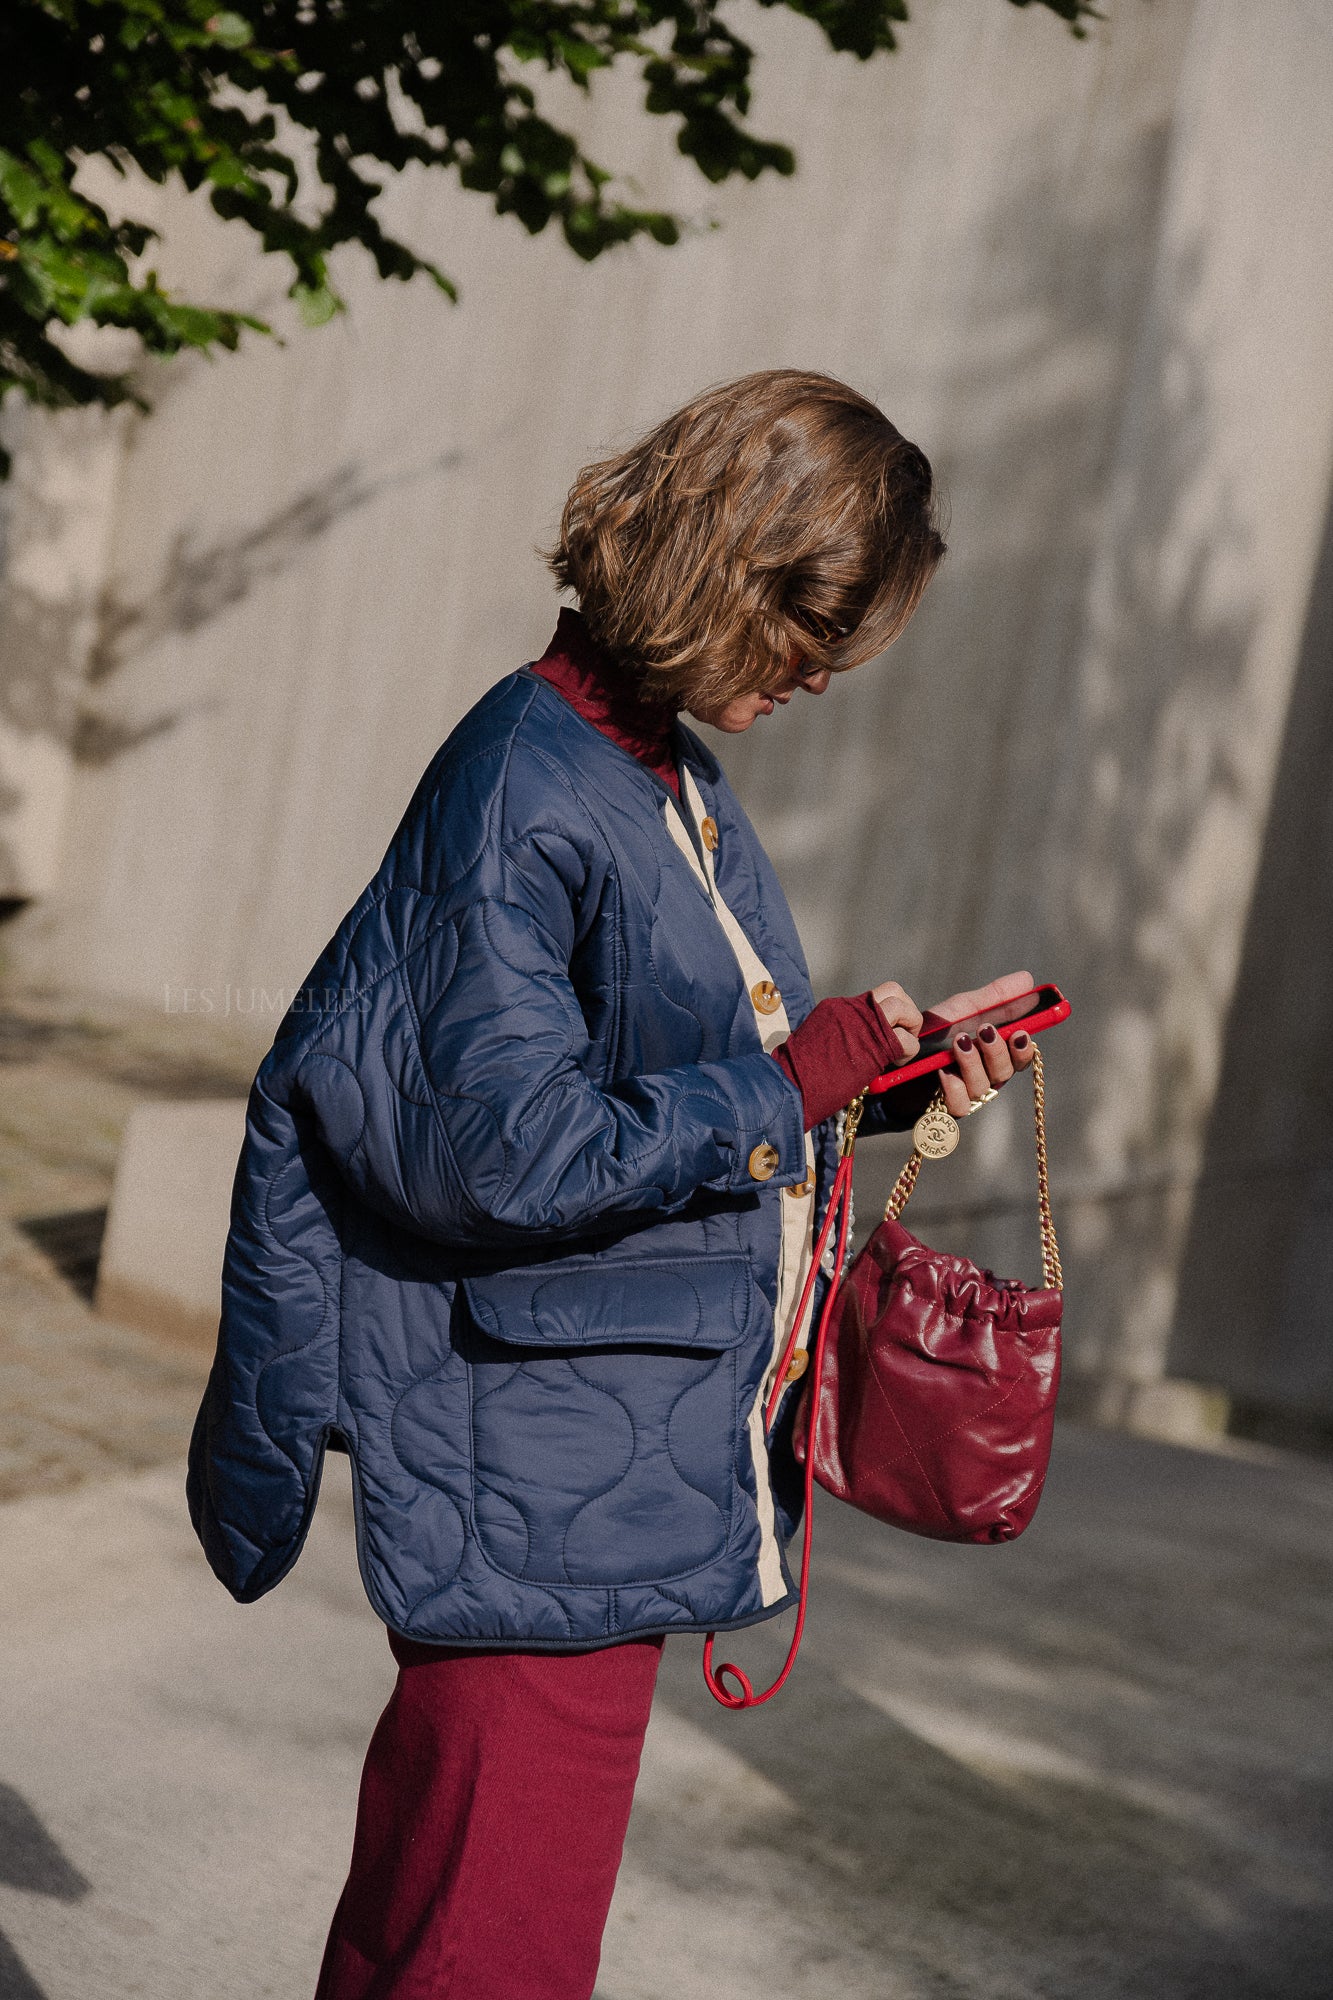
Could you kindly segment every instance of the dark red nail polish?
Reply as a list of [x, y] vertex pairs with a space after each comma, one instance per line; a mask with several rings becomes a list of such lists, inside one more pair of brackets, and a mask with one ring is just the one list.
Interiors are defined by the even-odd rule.
[[1011, 1046], [1016, 1049], [1021, 1050], [1028, 1046], [1029, 1036], [1025, 1033], [1018, 1033], [1012, 1039]]
[[964, 1034], [957, 1037], [955, 1044], [956, 1049], [968, 1052], [972, 1050], [973, 1044], [971, 1037]]
[[979, 1037], [982, 1042], [988, 1045], [995, 1041], [997, 1031], [993, 1024], [986, 1024], [979, 1032]]

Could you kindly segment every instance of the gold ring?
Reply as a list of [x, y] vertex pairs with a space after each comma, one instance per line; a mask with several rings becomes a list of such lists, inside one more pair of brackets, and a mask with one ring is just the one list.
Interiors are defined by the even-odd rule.
[[966, 1115], [970, 1115], [983, 1105], [991, 1101], [999, 1095], [998, 1088], [992, 1086], [981, 1098], [972, 1100], [969, 1111]]

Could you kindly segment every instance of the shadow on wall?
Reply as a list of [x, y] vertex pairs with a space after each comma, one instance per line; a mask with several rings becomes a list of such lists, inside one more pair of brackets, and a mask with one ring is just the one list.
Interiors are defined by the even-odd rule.
[[[38, 739], [64, 746], [81, 765], [105, 765], [215, 705], [216, 698], [193, 695], [184, 684], [178, 701], [145, 716], [124, 713], [115, 676], [158, 644], [193, 633], [293, 566], [344, 517], [371, 504], [388, 490], [453, 470], [463, 455], [450, 449], [416, 465], [388, 470], [346, 464], [325, 481], [235, 534], [201, 546], [187, 528], [176, 536], [156, 585], [143, 599], [125, 600], [110, 586], [93, 609], [77, 594], [62, 599], [10, 581], [0, 603], [0, 728], [21, 740]], [[23, 541], [59, 545], [63, 531], [57, 508], [31, 480], [22, 486]], [[20, 878], [17, 857], [5, 847], [4, 826], [23, 806], [22, 788], [0, 781], [0, 884]], [[55, 430], [33, 444], [69, 455], [88, 448], [88, 437]], [[0, 538], [0, 571], [3, 576], [10, 533]], [[4, 514], [13, 516], [14, 493], [4, 495]]]
[[[989, 260], [968, 322], [978, 330], [943, 393], [954, 438], [942, 470], [958, 467], [949, 558], [913, 628], [892, 655], [801, 713], [800, 726], [731, 758], [793, 901], [822, 989], [849, 990], [895, 975], [924, 1003], [1017, 964], [1058, 981], [1074, 1000], [1074, 1019], [1050, 1039], [1052, 1159], [1070, 1297], [1069, 1358], [1073, 1372], [1155, 1376], [1161, 1369], [1190, 1190], [1190, 1164], [1211, 1108], [1211, 1048], [1188, 1024], [1218, 1021], [1224, 987], [1201, 942], [1231, 922], [1226, 844], [1247, 812], [1237, 754], [1238, 696], [1255, 620], [1243, 604], [1218, 608], [1216, 570], [1244, 541], [1221, 501], [1198, 532], [1185, 525], [1208, 482], [1214, 435], [1206, 356], [1188, 335], [1202, 252], [1188, 248], [1166, 261], [1157, 241], [1167, 134], [1127, 152], [1106, 185], [1100, 221], [1076, 214], [1058, 184], [1030, 184], [997, 206]], [[911, 1215], [941, 1246], [1037, 1278], [1030, 1105], [1018, 1090], [990, 1110], [953, 1160], [923, 1187]], [[862, 1217], [881, 1203], [904, 1153], [900, 1139], [865, 1149]]]
[[1333, 1033], [1333, 495], [1330, 504], [1226, 1035], [1220, 1078], [1190, 1230], [1171, 1357], [1171, 1373], [1221, 1385], [1235, 1398], [1233, 1428], [1253, 1435], [1280, 1434], [1282, 1414], [1301, 1411], [1333, 1439], [1333, 1077], [1327, 1056]]
[[[1057, 180], [1032, 181], [1003, 195], [986, 234], [993, 251], [956, 307], [969, 332], [950, 327], [956, 360], [937, 392], [948, 422], [945, 438], [923, 437], [951, 502], [950, 553], [911, 629], [887, 657], [856, 671], [818, 702], [798, 701], [785, 727], [762, 726], [726, 747], [728, 763], [752, 806], [800, 921], [817, 985], [841, 991], [892, 972], [925, 1001], [972, 982], [993, 956], [1038, 951], [1061, 928], [1030, 872], [1043, 850], [1041, 806], [1050, 786], [1053, 739], [1070, 707], [1072, 671], [1121, 420], [1129, 365], [1149, 285], [1167, 136], [1162, 130], [1124, 156], [1098, 218], [1075, 212]], [[1023, 858], [1023, 877], [1015, 881], [1010, 850]]]
[[88, 665], [88, 680], [96, 686], [128, 661], [171, 636], [193, 633], [293, 566], [309, 544], [319, 540], [344, 517], [367, 506], [389, 490], [453, 469], [464, 461], [462, 452], [447, 449], [422, 465], [397, 472], [374, 474], [356, 464], [344, 464], [317, 488], [299, 493], [282, 507], [237, 535], [199, 548], [186, 532], [175, 537], [162, 578], [150, 596], [139, 602], [122, 601], [110, 592], [103, 602]]
[[[1216, 423], [1209, 392], [1210, 357], [1188, 335], [1201, 255], [1187, 246], [1159, 269], [1127, 400], [1124, 431], [1078, 653], [1067, 669], [1068, 690], [1050, 689], [1052, 728], [1033, 719], [1050, 785], [1035, 774], [1026, 796], [1049, 830], [1033, 885], [1045, 902], [1046, 948], [1078, 1010], [1054, 1057], [1054, 1155], [1071, 1311], [1067, 1323], [1070, 1370], [1108, 1384], [1107, 1416], [1119, 1417], [1117, 1396], [1164, 1373], [1197, 1160], [1215, 1089], [1215, 1051], [1231, 975], [1236, 886], [1253, 865], [1253, 795], [1246, 781], [1244, 678], [1257, 618], [1252, 604], [1219, 598], [1218, 574], [1246, 575], [1246, 532], [1213, 474]], [[982, 1242], [1005, 1261], [1013, 1262], [1009, 1244]]]
[[[92, 1885], [72, 1865], [19, 1792], [0, 1782], [0, 1884], [29, 1893], [67, 1903], [79, 1901], [89, 1893]], [[44, 2000], [43, 1989], [37, 1984], [8, 1940], [0, 1932], [0, 2000]]]

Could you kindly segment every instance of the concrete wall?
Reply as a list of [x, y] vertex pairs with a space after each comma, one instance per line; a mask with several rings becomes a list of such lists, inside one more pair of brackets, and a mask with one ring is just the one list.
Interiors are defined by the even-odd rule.
[[[672, 253], [641, 244], [588, 268], [441, 182], [412, 175], [392, 191], [393, 221], [462, 281], [464, 304], [373, 281], [358, 257], [343, 266], [350, 316], [214, 365], [189, 360], [156, 375], [156, 415], [129, 427], [102, 506], [102, 598], [73, 745], [58, 867], [6, 940], [25, 974], [254, 1019], [258, 1043], [374, 866], [432, 748], [486, 685], [545, 645], [557, 605], [532, 545], [550, 535], [572, 473], [704, 384], [764, 364], [823, 366], [869, 391], [934, 458], [952, 495], [951, 559], [894, 655], [724, 748], [791, 894], [819, 984], [842, 991], [894, 974], [924, 1002], [1018, 963], [1066, 985], [1078, 1011], [1051, 1046], [1054, 1163], [1068, 1255], [1070, 1358], [1109, 1416], [1140, 1422], [1168, 1365], [1210, 1380], [1207, 1342], [1170, 1354], [1182, 1257], [1210, 1226], [1199, 1189], [1225, 1042], [1245, 1043], [1232, 1008], [1323, 527], [1333, 441], [1332, 15], [1303, 2], [1113, 0], [1110, 23], [1081, 46], [1053, 18], [983, 0], [920, 0], [897, 57], [869, 67], [828, 55], [806, 22], [757, 13], [756, 123], [797, 145], [799, 179], [708, 191], [614, 80], [585, 114], [594, 150], [701, 223]], [[1027, 1105], [1008, 1092], [916, 1199], [922, 1227], [1036, 1277]], [[277, 312], [280, 279], [236, 237], [179, 203], [169, 214], [169, 275]], [[64, 420], [29, 438], [33, 483], [68, 452]], [[890, 1143], [866, 1154], [862, 1214], [898, 1164]], [[1271, 1333], [1236, 1335], [1260, 1381]]]
[[61, 850], [75, 776], [75, 735], [93, 647], [98, 636], [101, 593], [115, 527], [115, 496], [124, 432], [123, 413], [74, 412], [55, 423], [17, 405], [12, 398], [0, 421], [0, 435], [14, 457], [13, 477], [0, 490], [0, 886], [0, 899], [59, 898]]

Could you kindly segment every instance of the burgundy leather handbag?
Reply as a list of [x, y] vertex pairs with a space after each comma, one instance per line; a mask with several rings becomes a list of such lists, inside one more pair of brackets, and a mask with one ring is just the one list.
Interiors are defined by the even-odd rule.
[[[958, 1143], [958, 1130], [938, 1095], [914, 1129], [914, 1152], [894, 1185], [883, 1220], [826, 1299], [794, 1425], [793, 1449], [805, 1472], [805, 1516], [797, 1623], [785, 1665], [772, 1686], [757, 1695], [743, 1670], [728, 1662], [713, 1668], [711, 1632], [704, 1643], [704, 1674], [711, 1693], [726, 1707], [747, 1708], [768, 1701], [786, 1681], [799, 1650], [806, 1612], [811, 1549], [813, 1481], [859, 1509], [904, 1530], [944, 1540], [979, 1543], [1007, 1542], [1021, 1533], [1035, 1514], [1049, 1458], [1059, 1373], [1063, 1277], [1049, 1203], [1042, 1056], [1035, 1049], [1032, 1070], [1044, 1286], [1033, 1289], [921, 1244], [899, 1221], [925, 1157], [942, 1157]], [[806, 1368], [796, 1342], [826, 1243], [837, 1218], [836, 1271], [842, 1271], [849, 1225], [852, 1161], [862, 1098], [845, 1115], [839, 1167], [790, 1338], [777, 1368], [765, 1416], [770, 1429], [783, 1392]]]

